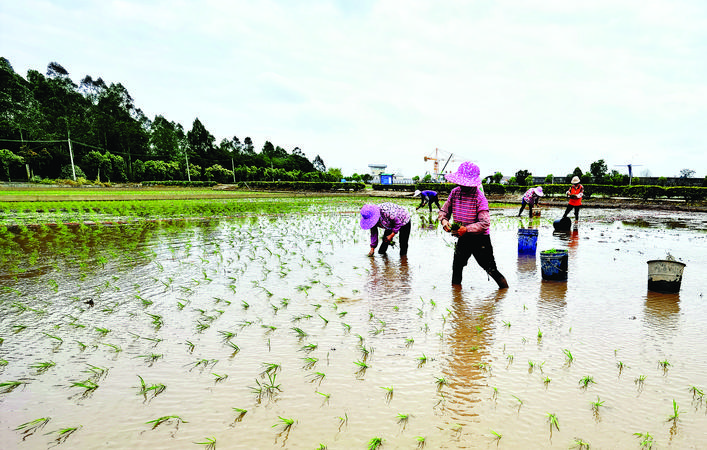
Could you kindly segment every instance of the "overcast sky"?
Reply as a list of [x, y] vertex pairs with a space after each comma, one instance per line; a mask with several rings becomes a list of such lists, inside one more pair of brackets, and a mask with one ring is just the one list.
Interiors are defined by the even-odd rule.
[[45, 73], [48, 62], [59, 62], [77, 85], [85, 75], [124, 85], [149, 119], [161, 115], [190, 129], [197, 116], [218, 141], [225, 138], [250, 136], [259, 152], [266, 140], [289, 151], [298, 146], [311, 159], [320, 154], [327, 167], [340, 167], [345, 174], [368, 172], [368, 163], [387, 164], [388, 169], [410, 177], [432, 171], [432, 162], [423, 160], [439, 149], [440, 160], [454, 154], [450, 167], [465, 159], [476, 161], [484, 174], [499, 171], [508, 176], [523, 168], [538, 176], [565, 175], [577, 167], [587, 172], [591, 163], [604, 158], [609, 168], [628, 173], [621, 164], [635, 163], [634, 174], [676, 177], [683, 168], [693, 169], [700, 178], [707, 175], [707, 7], [705, 0], [508, 0], [490, 1], [338, 0], [260, 1], [252, 0], [194, 1], [172, 0], [74, 1], [0, 0], [0, 52], [23, 77], [30, 68]]

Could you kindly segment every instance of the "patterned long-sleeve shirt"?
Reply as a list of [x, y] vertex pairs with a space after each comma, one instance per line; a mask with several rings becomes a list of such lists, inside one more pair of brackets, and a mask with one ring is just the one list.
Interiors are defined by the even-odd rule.
[[535, 191], [535, 188], [529, 188], [525, 193], [522, 198], [526, 203], [527, 204], [532, 206], [538, 203], [539, 197]]
[[454, 222], [458, 223], [466, 227], [468, 233], [477, 234], [490, 234], [490, 218], [488, 202], [483, 192], [478, 189], [463, 191], [461, 187], [457, 186], [450, 193], [438, 215], [440, 221], [444, 219], [448, 221], [453, 218]]
[[380, 211], [380, 216], [379, 220], [375, 226], [371, 228], [371, 247], [376, 247], [378, 243], [378, 227], [398, 233], [400, 229], [410, 221], [410, 215], [406, 209], [394, 203], [387, 202], [379, 205]]

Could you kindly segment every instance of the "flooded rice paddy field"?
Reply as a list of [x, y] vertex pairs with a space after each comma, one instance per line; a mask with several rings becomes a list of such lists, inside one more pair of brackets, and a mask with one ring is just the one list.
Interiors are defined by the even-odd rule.
[[[24, 227], [2, 234], [0, 277], [0, 438], [3, 448], [150, 448], [155, 449], [214, 448], [281, 448], [306, 449], [399, 448], [706, 448], [707, 408], [702, 394], [707, 385], [707, 311], [705, 304], [707, 235], [704, 214], [583, 209], [580, 222], [568, 234], [553, 233], [552, 217], [562, 210], [546, 210], [531, 224], [539, 229], [538, 249], [567, 248], [570, 254], [568, 282], [541, 281], [539, 255], [517, 255], [517, 229], [530, 221], [514, 217], [516, 209], [492, 210], [492, 240], [499, 268], [511, 286], [501, 292], [472, 260], [465, 270], [462, 289], [450, 286], [453, 238], [437, 227], [427, 214], [414, 214], [409, 254], [402, 259], [393, 247], [387, 256], [367, 257], [369, 234], [358, 227], [357, 203], [340, 203], [329, 208], [319, 206], [287, 213], [195, 221], [165, 221], [93, 226]], [[647, 292], [647, 260], [664, 258], [668, 253], [687, 264], [679, 295]]]

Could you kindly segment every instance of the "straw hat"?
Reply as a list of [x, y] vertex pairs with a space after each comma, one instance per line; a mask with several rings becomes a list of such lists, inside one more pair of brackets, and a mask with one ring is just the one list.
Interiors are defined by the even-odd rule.
[[578, 176], [574, 176], [571, 181], [572, 184], [576, 184], [580, 183], [580, 178]]
[[539, 187], [534, 188], [534, 192], [540, 197], [544, 196], [543, 190], [541, 186], [537, 186]]
[[464, 186], [473, 187], [477, 187], [481, 185], [480, 170], [478, 166], [471, 162], [463, 162], [458, 168], [456, 172], [452, 174], [445, 175], [445, 179], [449, 182]]
[[360, 213], [361, 215], [360, 224], [361, 228], [365, 230], [370, 229], [377, 224], [380, 217], [380, 210], [378, 206], [373, 204], [365, 204], [361, 209]]

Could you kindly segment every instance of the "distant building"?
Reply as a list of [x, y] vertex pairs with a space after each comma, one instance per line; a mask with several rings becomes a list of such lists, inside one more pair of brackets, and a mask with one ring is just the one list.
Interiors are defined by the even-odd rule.
[[385, 164], [368, 164], [368, 168], [369, 167], [371, 171], [371, 175], [375, 176], [374, 177], [378, 176], [386, 171], [387, 165]]

